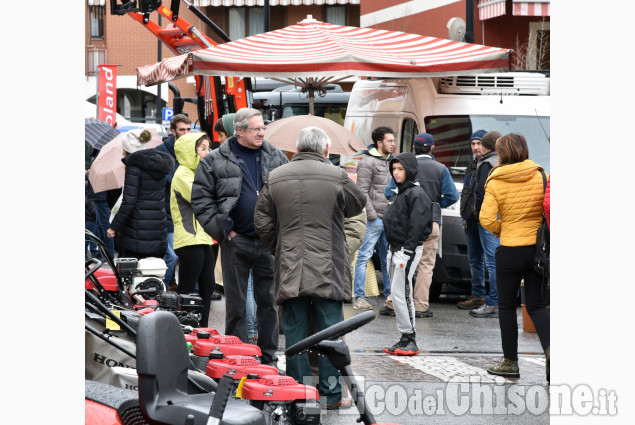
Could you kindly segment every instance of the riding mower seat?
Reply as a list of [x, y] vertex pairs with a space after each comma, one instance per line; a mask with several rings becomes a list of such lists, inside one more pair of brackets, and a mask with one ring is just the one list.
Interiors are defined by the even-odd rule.
[[[195, 425], [207, 423], [215, 394], [187, 394], [189, 357], [182, 328], [176, 316], [170, 312], [158, 311], [140, 318], [137, 336], [137, 369], [139, 381], [139, 402], [143, 415], [154, 424], [182, 424], [191, 423]], [[227, 404], [220, 424], [241, 424], [265, 425], [265, 415], [256, 408], [230, 397]]]

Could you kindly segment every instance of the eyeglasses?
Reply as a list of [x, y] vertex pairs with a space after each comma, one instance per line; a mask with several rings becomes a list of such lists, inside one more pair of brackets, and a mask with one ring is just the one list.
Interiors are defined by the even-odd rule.
[[248, 127], [248, 129], [253, 131], [257, 133], [263, 131], [261, 132], [265, 132], [267, 128], [268, 127], [260, 127], [254, 128]]
[[198, 151], [205, 151], [209, 152], [213, 149], [205, 147], [204, 147], [200, 147], [195, 149]]

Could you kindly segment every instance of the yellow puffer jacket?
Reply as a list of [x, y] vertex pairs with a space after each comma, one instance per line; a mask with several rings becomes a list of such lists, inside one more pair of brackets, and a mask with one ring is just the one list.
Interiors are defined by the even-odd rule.
[[175, 144], [175, 152], [179, 165], [172, 179], [170, 204], [174, 228], [174, 250], [184, 246], [199, 245], [212, 245], [212, 239], [195, 218], [191, 204], [192, 185], [194, 180], [195, 171], [200, 161], [195, 149], [197, 140], [205, 134], [204, 133], [188, 133], [180, 137]]
[[540, 166], [528, 159], [523, 162], [501, 166], [493, 169], [487, 180], [485, 187], [485, 195], [480, 214], [479, 219], [482, 226], [500, 238], [501, 246], [524, 246], [536, 244], [536, 232], [542, 222], [544, 192]]

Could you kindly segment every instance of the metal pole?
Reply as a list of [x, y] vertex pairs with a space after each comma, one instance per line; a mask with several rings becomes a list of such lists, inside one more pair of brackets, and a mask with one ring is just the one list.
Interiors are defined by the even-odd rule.
[[[156, 119], [158, 124], [162, 124], [162, 113], [161, 90], [161, 84], [157, 84], [157, 94], [156, 109], [157, 107], [156, 115]], [[158, 50], [158, 58], [157, 62], [161, 62], [162, 58], [162, 43], [159, 38], [157, 42]], [[161, 28], [161, 14], [158, 14], [158, 24]]]
[[264, 31], [269, 33], [270, 29], [270, 13], [269, 0], [264, 0]]
[[470, 43], [474, 43], [474, 0], [466, 0], [466, 25], [465, 42]]

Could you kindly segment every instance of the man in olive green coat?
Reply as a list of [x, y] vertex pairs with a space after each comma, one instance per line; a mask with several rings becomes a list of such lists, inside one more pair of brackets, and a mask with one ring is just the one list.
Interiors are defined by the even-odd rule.
[[[305, 338], [308, 332], [309, 314], [313, 312], [317, 332], [341, 321], [343, 301], [350, 292], [351, 284], [351, 259], [348, 250], [345, 228], [345, 219], [361, 214], [367, 198], [343, 170], [330, 164], [328, 160], [330, 141], [324, 131], [315, 127], [308, 127], [300, 131], [297, 142], [297, 153], [290, 163], [279, 167], [271, 172], [257, 201], [254, 219], [255, 229], [264, 244], [270, 248], [275, 258], [274, 277], [277, 303], [282, 305], [282, 322], [287, 348]], [[326, 401], [328, 410], [351, 404], [350, 400], [342, 401], [342, 386], [338, 379], [340, 375], [327, 358], [321, 356], [319, 360], [320, 387], [320, 398]], [[311, 378], [311, 370], [307, 354], [287, 360], [286, 374], [301, 382]]]

